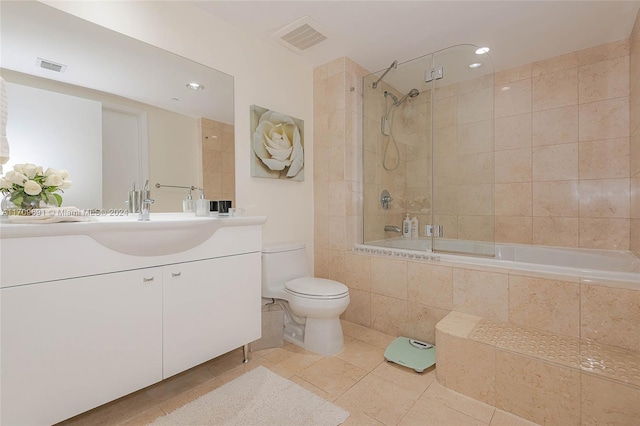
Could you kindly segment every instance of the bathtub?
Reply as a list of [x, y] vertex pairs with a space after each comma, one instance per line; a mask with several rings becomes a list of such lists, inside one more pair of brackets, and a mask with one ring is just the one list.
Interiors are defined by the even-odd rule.
[[[577, 276], [586, 281], [593, 279], [599, 281], [605, 280], [620, 281], [622, 286], [640, 290], [640, 260], [628, 251], [622, 251], [552, 247], [515, 244], [491, 243], [473, 241], [442, 239], [438, 240], [438, 252], [431, 251], [431, 238], [396, 238], [369, 242], [355, 247], [354, 252], [392, 256], [417, 260], [439, 261], [534, 272], [542, 272]], [[479, 255], [454, 254], [449, 252], [474, 253]]]

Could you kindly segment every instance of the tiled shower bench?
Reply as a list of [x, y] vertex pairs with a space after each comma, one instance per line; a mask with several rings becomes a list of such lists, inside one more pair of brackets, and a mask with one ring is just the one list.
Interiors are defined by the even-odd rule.
[[552, 333], [453, 311], [436, 325], [437, 379], [442, 385], [501, 409], [541, 424], [570, 425], [607, 424], [624, 425], [640, 425], [640, 353], [632, 350]]

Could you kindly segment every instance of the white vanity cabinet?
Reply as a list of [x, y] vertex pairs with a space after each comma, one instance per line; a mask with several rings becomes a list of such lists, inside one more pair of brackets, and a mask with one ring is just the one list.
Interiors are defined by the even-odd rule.
[[[124, 238], [124, 254], [99, 243], [106, 232], [97, 224], [31, 225], [39, 228], [7, 228], [0, 224], [0, 414], [0, 425], [39, 425], [56, 423], [143, 388], [260, 338], [261, 328], [261, 246], [263, 217], [198, 221], [171, 217], [166, 220], [166, 234], [159, 215], [155, 223], [129, 223], [112, 225]], [[138, 241], [137, 251], [144, 249], [144, 244], [163, 244], [160, 255], [133, 255], [127, 252], [129, 239]], [[183, 238], [176, 250], [170, 245], [176, 234], [202, 229], [205, 237], [198, 239]], [[81, 233], [82, 229], [102, 233], [97, 238]], [[40, 229], [51, 234], [43, 237], [32, 236]], [[35, 249], [39, 253], [36, 264], [31, 261]], [[192, 241], [193, 247], [185, 249], [185, 241]], [[111, 240], [110, 247], [119, 247]]]
[[166, 378], [248, 343], [245, 336], [252, 333], [254, 325], [261, 322], [260, 300], [260, 253], [246, 254], [167, 266], [163, 267], [163, 323], [163, 371]]
[[162, 268], [145, 269], [27, 285], [2, 289], [1, 299], [2, 307], [1, 341], [2, 357], [2, 425], [41, 425], [55, 423], [156, 382], [162, 380]]

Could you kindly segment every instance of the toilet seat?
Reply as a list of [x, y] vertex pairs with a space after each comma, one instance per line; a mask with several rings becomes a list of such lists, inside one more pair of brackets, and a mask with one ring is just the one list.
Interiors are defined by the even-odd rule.
[[340, 299], [349, 296], [348, 287], [341, 283], [336, 281], [321, 278], [309, 277], [302, 277], [285, 282], [285, 292], [294, 296], [312, 299], [321, 299], [325, 300], [336, 299]]

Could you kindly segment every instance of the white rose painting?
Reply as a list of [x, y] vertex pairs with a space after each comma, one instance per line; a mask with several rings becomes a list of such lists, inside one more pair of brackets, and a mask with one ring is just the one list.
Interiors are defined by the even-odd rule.
[[304, 121], [255, 105], [250, 106], [251, 116], [252, 156], [251, 168], [252, 176], [257, 177], [277, 178], [298, 181], [304, 181]]

